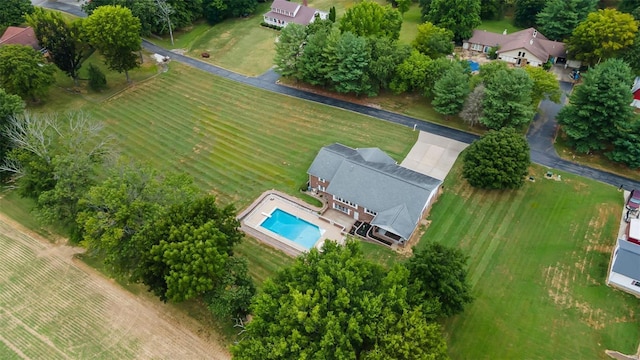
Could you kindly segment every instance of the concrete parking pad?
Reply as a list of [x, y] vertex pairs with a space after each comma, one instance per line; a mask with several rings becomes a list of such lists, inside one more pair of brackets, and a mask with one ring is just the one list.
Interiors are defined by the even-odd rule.
[[455, 162], [458, 156], [468, 145], [468, 144], [444, 137], [421, 131], [418, 140], [404, 160], [401, 164], [401, 166], [432, 177], [441, 180], [445, 178]]

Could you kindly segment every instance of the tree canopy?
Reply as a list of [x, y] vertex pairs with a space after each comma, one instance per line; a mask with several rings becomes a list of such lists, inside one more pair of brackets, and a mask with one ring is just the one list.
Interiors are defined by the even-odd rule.
[[587, 18], [576, 27], [567, 43], [567, 49], [569, 53], [574, 54], [575, 59], [584, 61], [592, 65], [613, 57], [632, 45], [638, 31], [638, 26], [636, 21], [632, 15], [620, 12], [614, 9], [604, 9], [589, 14]]
[[464, 310], [464, 306], [472, 301], [471, 287], [467, 280], [467, 257], [458, 249], [445, 246], [439, 243], [428, 241], [419, 249], [414, 249], [414, 253], [407, 263], [407, 268], [410, 274], [410, 291], [413, 297], [420, 303], [426, 299], [433, 299], [437, 300], [440, 315], [449, 316], [459, 314]]
[[418, 26], [418, 33], [412, 44], [414, 48], [431, 58], [435, 58], [443, 56], [450, 55], [453, 51], [454, 46], [453, 43], [453, 33], [446, 29], [438, 27], [429, 22], [426, 22]]
[[276, 359], [289, 358], [356, 359], [447, 359], [446, 346], [438, 323], [428, 322], [421, 306], [413, 306], [408, 302], [409, 270], [399, 265], [387, 271], [379, 265], [364, 258], [357, 242], [349, 239], [344, 246], [328, 241], [324, 243], [322, 251], [315, 249], [298, 257], [293, 265], [278, 272], [273, 278], [266, 281], [253, 303], [253, 318], [246, 328], [245, 337], [231, 348], [235, 359]]
[[546, 0], [515, 0], [514, 21], [514, 25], [524, 28], [532, 27], [536, 26], [536, 18], [543, 8], [545, 6]]
[[349, 8], [339, 21], [339, 28], [341, 32], [350, 32], [358, 36], [371, 37], [388, 37], [394, 40], [399, 38], [400, 31], [402, 24], [402, 16], [398, 10], [394, 9], [389, 5], [383, 6], [369, 0], [364, 0]]
[[[138, 55], [134, 53], [141, 49], [141, 44], [140, 31], [141, 27], [140, 20], [132, 15], [132, 12], [127, 7], [106, 5], [96, 8], [88, 18], [84, 20], [83, 27], [86, 36], [91, 45], [98, 49], [105, 59], [107, 65], [110, 69], [120, 73], [124, 72], [129, 82], [130, 80], [128, 71], [139, 66], [138, 59]], [[110, 31], [104, 31], [104, 29], [110, 29]]]
[[554, 74], [545, 70], [541, 67], [533, 66], [527, 66], [523, 68], [527, 73], [533, 82], [531, 94], [532, 98], [532, 104], [536, 108], [542, 99], [547, 98], [556, 103], [560, 102], [561, 93], [558, 81]]
[[46, 95], [50, 86], [55, 82], [54, 75], [55, 70], [52, 65], [48, 65], [43, 55], [29, 46], [17, 45], [5, 45], [0, 48], [0, 88], [3, 88], [8, 93], [17, 95], [26, 100], [27, 99], [36, 101], [40, 97]]
[[59, 12], [47, 11], [39, 8], [32, 14], [27, 16], [28, 23], [32, 27], [41, 46], [47, 49], [50, 57], [56, 66], [70, 77], [78, 84], [78, 73], [83, 62], [92, 54], [93, 50], [84, 37], [82, 33], [82, 19], [75, 20], [71, 24], [67, 23]]
[[596, 9], [597, 0], [547, 0], [545, 7], [537, 14], [537, 23], [540, 31], [548, 38], [552, 40], [563, 41], [569, 38], [573, 31], [582, 21], [586, 19], [588, 14], [592, 12]]
[[513, 189], [521, 187], [524, 183], [524, 178], [527, 174], [530, 161], [529, 146], [524, 136], [512, 128], [506, 127], [496, 131], [492, 129], [480, 139], [475, 141], [463, 152], [463, 176], [472, 186], [487, 189]]
[[629, 105], [632, 101], [633, 96], [630, 90], [633, 78], [629, 66], [620, 59], [610, 59], [597, 65], [584, 75], [582, 84], [575, 87], [570, 98], [570, 103], [558, 113], [557, 118], [568, 138], [570, 144], [579, 152], [586, 153], [592, 150], [600, 150], [605, 148], [618, 137], [620, 129], [626, 129], [634, 117], [633, 108]]
[[433, 91], [434, 95], [432, 103], [435, 111], [446, 116], [456, 115], [461, 111], [466, 98], [470, 91], [469, 86], [469, 77], [463, 70], [462, 66], [458, 65], [447, 69], [440, 79], [435, 82]]
[[423, 19], [453, 32], [455, 42], [460, 42], [464, 39], [470, 38], [474, 29], [481, 24], [480, 14], [481, 10], [480, 0], [433, 0], [424, 3], [422, 2], [424, 12], [424, 7], [428, 6], [428, 11]]
[[4, 89], [0, 88], [0, 182], [4, 181], [12, 174], [1, 169], [6, 159], [8, 154], [13, 147], [13, 145], [10, 140], [7, 133], [10, 122], [13, 117], [21, 114], [24, 110], [24, 103], [20, 97], [16, 95], [8, 94]]
[[89, 189], [79, 202], [83, 211], [77, 215], [77, 223], [83, 234], [83, 244], [91, 251], [104, 255], [106, 264], [115, 274], [130, 277], [139, 267], [150, 246], [137, 240], [134, 236], [158, 216], [169, 206], [193, 199], [197, 191], [191, 178], [185, 175], [168, 173], [163, 175], [145, 166], [121, 160], [120, 164], [108, 170], [107, 178]]
[[7, 26], [16, 26], [22, 24], [25, 20], [25, 16], [33, 12], [34, 8], [30, 0], [3, 0], [0, 6], [0, 28]]
[[521, 69], [510, 69], [508, 70], [499, 70], [490, 78], [486, 80], [486, 86], [483, 104], [483, 115], [480, 122], [490, 129], [498, 129], [508, 126], [514, 127], [529, 123], [532, 119], [535, 111], [531, 105], [532, 96], [533, 82], [525, 70]]
[[213, 290], [221, 283], [224, 269], [228, 260], [233, 254], [233, 246], [241, 241], [243, 237], [242, 233], [238, 230], [239, 224], [235, 217], [235, 210], [233, 206], [219, 208], [211, 195], [176, 203], [160, 214], [132, 239], [144, 252], [138, 267], [133, 272], [133, 278], [144, 283], [160, 298], [177, 302], [196, 297]]

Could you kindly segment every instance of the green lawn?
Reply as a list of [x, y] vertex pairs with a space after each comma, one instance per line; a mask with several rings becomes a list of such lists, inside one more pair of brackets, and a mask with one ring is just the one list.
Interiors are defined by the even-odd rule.
[[445, 191], [431, 211], [432, 223], [423, 237], [461, 248], [470, 256], [469, 267], [470, 280], [476, 300], [463, 314], [454, 318], [446, 324], [451, 356], [456, 359], [604, 359], [604, 349], [612, 349], [631, 354], [636, 352], [640, 331], [637, 313], [638, 299], [607, 287], [605, 281], [610, 254], [615, 241], [623, 203], [622, 196], [614, 187], [563, 173], [561, 182], [544, 179], [545, 169], [535, 165], [532, 170], [537, 182], [527, 182], [522, 190], [502, 192], [475, 190], [460, 179], [460, 167], [456, 166], [445, 182]]
[[[336, 141], [354, 147], [381, 147], [397, 160], [403, 159], [415, 142], [418, 133], [408, 128], [388, 123], [354, 113], [260, 90], [207, 74], [179, 64], [172, 64], [169, 72], [134, 87], [97, 107], [89, 108], [94, 118], [106, 122], [106, 131], [117, 136], [119, 150], [125, 155], [148, 162], [159, 169], [186, 172], [194, 176], [198, 185], [206, 192], [215, 193], [223, 203], [233, 202], [240, 209], [246, 206], [265, 190], [277, 189], [299, 197], [299, 187], [307, 181], [306, 170], [321, 147]], [[240, 246], [237, 251], [249, 259], [252, 275], [260, 282], [274, 271], [286, 264], [288, 260], [285, 256], [249, 240]]]
[[417, 35], [417, 26], [423, 23], [422, 19], [420, 6], [416, 3], [413, 3], [410, 8], [403, 16], [403, 22], [400, 34], [399, 41], [406, 44], [410, 44], [414, 40]]
[[[244, 18], [229, 19], [212, 27], [205, 23], [200, 23], [181, 31], [177, 31], [174, 35], [176, 41], [172, 47], [167, 34], [163, 39], [151, 38], [150, 40], [168, 48], [181, 49], [185, 50], [187, 55], [192, 56], [235, 72], [250, 76], [256, 76], [262, 74], [272, 67], [275, 54], [275, 41], [280, 31], [260, 26], [264, 14], [270, 10], [271, 1], [260, 3], [257, 9], [250, 17]], [[309, 0], [309, 6], [328, 12], [331, 6], [335, 6], [338, 17], [354, 4], [355, 0]], [[200, 56], [204, 52], [210, 53], [210, 58], [204, 59]], [[382, 0], [374, 0], [381, 4], [387, 4]]]
[[490, 32], [501, 33], [506, 29], [508, 33], [513, 33], [523, 29], [513, 25], [511, 18], [505, 18], [501, 20], [484, 20], [481, 25], [475, 29], [490, 31]]

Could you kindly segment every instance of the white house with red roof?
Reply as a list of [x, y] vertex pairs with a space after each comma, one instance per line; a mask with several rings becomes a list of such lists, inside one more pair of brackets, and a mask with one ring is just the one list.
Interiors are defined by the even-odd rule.
[[9, 26], [4, 33], [0, 38], [0, 46], [5, 45], [21, 45], [30, 46], [36, 50], [40, 50], [41, 48], [35, 34], [33, 28], [29, 27], [23, 28], [19, 27]]
[[520, 66], [528, 65], [535, 66], [541, 66], [548, 61], [554, 64], [567, 64], [569, 67], [576, 68], [580, 66], [580, 61], [569, 60], [568, 55], [563, 42], [553, 41], [548, 39], [534, 28], [529, 28], [507, 35], [506, 30], [502, 34], [489, 32], [484, 30], [474, 30], [472, 37], [463, 43], [463, 48], [470, 50], [484, 53], [488, 53], [492, 47], [498, 47], [497, 55], [499, 59]]
[[328, 16], [328, 13], [307, 6], [307, 1], [305, 0], [303, 4], [301, 4], [284, 0], [274, 0], [268, 13], [264, 14], [264, 23], [280, 27], [284, 27], [291, 23], [296, 23], [302, 25], [307, 25], [313, 22], [317, 16], [321, 19], [325, 20]]

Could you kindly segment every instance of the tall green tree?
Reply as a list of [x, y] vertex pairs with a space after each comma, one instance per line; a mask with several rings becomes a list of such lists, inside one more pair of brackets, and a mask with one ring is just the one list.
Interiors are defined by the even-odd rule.
[[596, 10], [597, 0], [547, 0], [545, 6], [538, 14], [536, 19], [541, 33], [551, 40], [563, 41], [569, 38], [573, 31], [582, 21], [586, 19], [588, 14]]
[[440, 79], [435, 82], [434, 89], [434, 96], [432, 103], [435, 111], [446, 116], [450, 116], [458, 114], [462, 109], [466, 98], [469, 93], [469, 77], [464, 72], [461, 66], [457, 66], [449, 69], [444, 73]]
[[213, 290], [205, 293], [204, 298], [210, 311], [214, 314], [220, 317], [245, 318], [250, 312], [250, 306], [256, 291], [256, 289], [252, 279], [248, 272], [248, 263], [246, 259], [234, 256], [227, 259], [221, 280]]
[[5, 45], [0, 48], [0, 88], [4, 88], [6, 92], [17, 95], [24, 99], [35, 101], [40, 97], [47, 94], [50, 86], [55, 82], [54, 75], [55, 70], [52, 65], [48, 65], [43, 55], [29, 46], [17, 45]]
[[481, 0], [481, 10], [480, 15], [481, 19], [486, 20], [501, 20], [503, 17], [506, 4], [505, 5], [505, 0]]
[[145, 166], [133, 163], [127, 163], [122, 160], [118, 165], [108, 170], [107, 178], [89, 189], [79, 202], [83, 211], [79, 213], [76, 220], [83, 235], [82, 243], [91, 251], [104, 255], [104, 262], [114, 273], [129, 278], [137, 270], [150, 249], [148, 243], [139, 241], [134, 236], [165, 211], [168, 207], [194, 198], [197, 191], [191, 178], [182, 174], [161, 174]]
[[346, 32], [341, 35], [339, 40], [335, 46], [335, 63], [337, 66], [328, 74], [335, 90], [341, 93], [353, 93], [357, 95], [363, 94], [372, 95], [370, 80], [368, 76], [368, 67], [371, 61], [370, 49], [365, 38], [356, 36], [350, 32]]
[[481, 24], [480, 13], [481, 11], [480, 0], [432, 0], [429, 6], [429, 11], [423, 19], [432, 23], [437, 26], [445, 28], [453, 32], [455, 41], [460, 42], [464, 39], [470, 38], [474, 29]]
[[349, 8], [339, 21], [339, 28], [342, 33], [350, 32], [357, 36], [372, 37], [388, 37], [394, 40], [399, 38], [400, 31], [402, 24], [402, 16], [398, 10], [394, 9], [389, 5], [383, 6], [369, 0], [365, 0]]
[[24, 110], [25, 105], [21, 98], [16, 95], [8, 94], [4, 89], [0, 88], [0, 183], [4, 182], [11, 174], [11, 173], [3, 169], [3, 163], [7, 160], [7, 156], [13, 146], [7, 134], [8, 128], [13, 117], [21, 114]]
[[640, 0], [621, 0], [619, 4], [618, 5], [618, 10], [622, 12], [628, 13], [632, 13], [633, 12], [640, 7]]
[[340, 35], [337, 29], [320, 28], [315, 32], [308, 35], [307, 42], [304, 47], [304, 51], [299, 62], [302, 80], [313, 85], [325, 86], [328, 82], [329, 72], [333, 70], [334, 65], [330, 63], [328, 57], [332, 54], [327, 49], [339, 40]]
[[429, 69], [429, 66], [432, 61], [429, 57], [416, 50], [413, 50], [410, 55], [400, 64], [396, 70], [396, 74], [390, 85], [391, 90], [397, 94], [407, 92], [415, 92], [423, 94], [426, 92], [427, 86], [427, 73]]
[[445, 246], [439, 243], [429, 241], [418, 250], [414, 248], [414, 254], [408, 261], [406, 266], [410, 273], [410, 293], [416, 303], [420, 304], [427, 299], [435, 299], [439, 304], [440, 315], [450, 316], [462, 313], [466, 304], [472, 303], [471, 287], [467, 278], [468, 274], [467, 265], [468, 257], [458, 249]]
[[301, 70], [301, 60], [304, 50], [304, 45], [306, 41], [307, 35], [305, 27], [295, 23], [291, 23], [282, 30], [280, 35], [276, 44], [276, 53], [274, 58], [275, 68], [276, 72], [285, 77], [290, 77], [295, 79], [299, 79], [302, 77]]
[[490, 79], [486, 83], [485, 95], [483, 102], [483, 115], [480, 122], [488, 128], [496, 130], [505, 127], [516, 127], [528, 123], [532, 120], [534, 113], [533, 107], [531, 106], [533, 82], [527, 73], [522, 69], [515, 69], [511, 70], [500, 70]]
[[[84, 21], [83, 26], [84, 32], [88, 40], [92, 46], [99, 50], [104, 57], [107, 65], [110, 69], [120, 73], [124, 72], [128, 82], [130, 82], [129, 71], [139, 66], [137, 53], [141, 48], [141, 42], [140, 33], [141, 27], [140, 20], [132, 15], [131, 10], [120, 6], [114, 6], [106, 5], [98, 8]], [[111, 29], [107, 32], [103, 29]]]
[[396, 75], [396, 70], [403, 61], [411, 55], [411, 46], [395, 42], [388, 38], [383, 37], [381, 38], [372, 38], [367, 41], [371, 49], [371, 62], [368, 68], [369, 72], [369, 77], [373, 87], [373, 91], [377, 92], [381, 89], [390, 89], [390, 84]]
[[535, 27], [537, 23], [536, 22], [537, 15], [541, 12], [544, 7], [547, 0], [515, 0], [514, 21], [514, 25], [524, 28]]
[[26, 15], [30, 14], [34, 11], [34, 7], [30, 0], [3, 0], [0, 4], [0, 27], [11, 26], [16, 26], [24, 23]]
[[247, 336], [231, 348], [234, 359], [302, 359], [306, 358], [341, 359], [447, 359], [446, 346], [438, 325], [427, 321], [421, 306], [412, 306], [408, 300], [408, 287], [409, 271], [399, 265], [387, 271], [380, 266], [364, 258], [357, 242], [349, 239], [343, 247], [333, 242], [325, 242], [322, 251], [315, 249], [297, 258], [293, 265], [282, 270], [264, 283], [261, 293], [254, 299], [252, 320], [246, 327]]
[[605, 155], [611, 160], [625, 164], [632, 169], [636, 169], [640, 168], [640, 122], [636, 119], [629, 123], [624, 123], [622, 128], [619, 131], [617, 136], [613, 142], [614, 147], [612, 151], [609, 152]]
[[413, 40], [412, 45], [417, 50], [431, 58], [436, 58], [452, 54], [454, 46], [453, 41], [453, 33], [446, 29], [438, 27], [429, 22], [426, 22], [418, 26], [418, 32], [415, 39]]
[[523, 67], [533, 82], [531, 95], [532, 97], [532, 105], [536, 108], [541, 101], [546, 98], [556, 103], [560, 102], [561, 93], [558, 81], [556, 77], [553, 73], [547, 71], [540, 67], [532, 66]]
[[632, 71], [635, 75], [640, 75], [640, 32], [636, 33], [636, 34], [632, 45], [623, 50], [620, 58], [624, 60], [630, 67]]
[[241, 241], [243, 237], [242, 233], [238, 230], [239, 224], [235, 217], [234, 206], [218, 207], [213, 196], [205, 196], [176, 203], [160, 214], [133, 238], [133, 242], [143, 249], [142, 259], [132, 273], [132, 278], [147, 285], [149, 289], [162, 299], [177, 302], [196, 297], [213, 290], [221, 283], [222, 274], [228, 260], [233, 254], [233, 246]]
[[529, 146], [524, 136], [509, 126], [496, 131], [490, 131], [480, 139], [473, 142], [463, 153], [463, 176], [472, 186], [487, 189], [514, 189], [522, 187], [530, 165]]
[[568, 138], [570, 144], [578, 151], [584, 153], [594, 150], [604, 149], [618, 137], [621, 129], [626, 129], [634, 118], [633, 108], [628, 105], [632, 102], [633, 96], [630, 91], [633, 77], [629, 66], [620, 59], [609, 59], [593, 68], [583, 76], [583, 83], [575, 88], [570, 98], [570, 103], [558, 113], [557, 118]]
[[638, 26], [636, 21], [632, 15], [620, 12], [613, 9], [605, 9], [589, 14], [586, 20], [580, 23], [573, 32], [567, 43], [567, 49], [569, 53], [573, 54], [574, 58], [588, 63], [592, 65], [613, 57], [622, 52], [633, 44], [638, 30]]
[[41, 46], [47, 49], [50, 57], [56, 66], [74, 80], [77, 87], [78, 81], [79, 71], [84, 61], [93, 53], [93, 49], [83, 37], [82, 28], [82, 19], [75, 20], [71, 23], [67, 23], [59, 12], [47, 11], [39, 8], [32, 14], [27, 16], [27, 21], [34, 31]]

